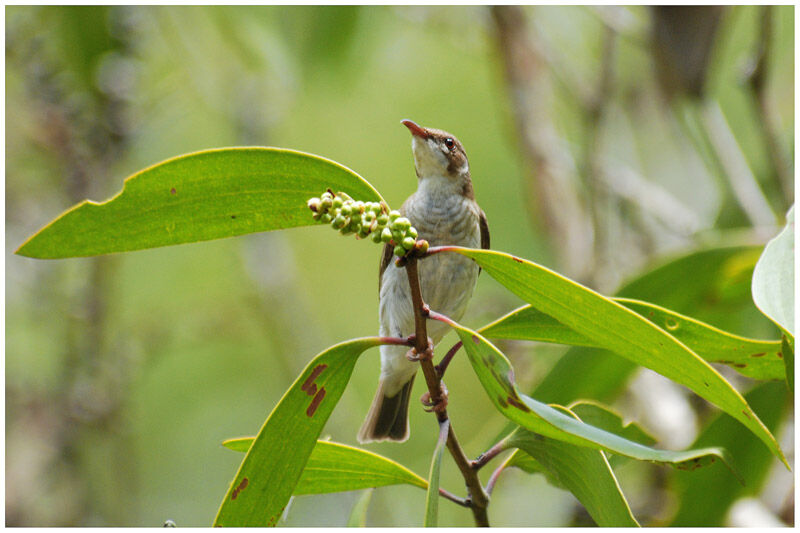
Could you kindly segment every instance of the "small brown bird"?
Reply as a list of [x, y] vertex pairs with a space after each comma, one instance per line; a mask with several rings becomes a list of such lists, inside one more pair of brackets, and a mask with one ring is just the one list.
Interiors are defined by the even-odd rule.
[[[419, 238], [427, 240], [431, 246], [454, 245], [476, 248], [489, 248], [489, 232], [485, 215], [475, 201], [467, 156], [461, 143], [451, 134], [440, 130], [422, 127], [410, 120], [402, 120], [412, 135], [412, 144], [418, 188], [403, 204], [400, 211], [418, 231]], [[358, 437], [360, 442], [391, 440], [404, 442], [409, 436], [408, 417], [409, 399], [418, 364], [406, 358], [407, 347], [386, 345], [381, 347], [381, 374], [377, 392]], [[480, 268], [470, 259], [454, 253], [440, 253], [421, 260], [418, 267], [422, 297], [431, 309], [458, 321], [462, 317], [475, 286]], [[408, 278], [404, 269], [395, 267], [392, 260], [394, 248], [387, 243], [384, 248], [380, 266], [379, 295], [380, 336], [405, 337], [416, 332]], [[428, 334], [435, 345], [448, 331], [447, 325], [437, 321], [428, 321]]]

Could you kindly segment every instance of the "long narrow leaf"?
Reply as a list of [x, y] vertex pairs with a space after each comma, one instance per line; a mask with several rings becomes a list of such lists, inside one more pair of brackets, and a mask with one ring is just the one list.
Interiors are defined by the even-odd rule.
[[[524, 450], [537, 464], [548, 472], [562, 486], [571, 492], [583, 505], [598, 525], [602, 527], [635, 527], [639, 525], [633, 516], [628, 503], [605, 455], [602, 451], [570, 444], [519, 429], [507, 440], [509, 445]], [[569, 409], [560, 408], [570, 416], [577, 418]]]
[[439, 483], [441, 463], [444, 450], [448, 437], [450, 424], [449, 419], [440, 423], [440, 430], [439, 435], [432, 459], [429, 475], [424, 524], [424, 527], [437, 527], [438, 519], [439, 487]]
[[666, 464], [682, 469], [693, 469], [720, 459], [730, 466], [727, 452], [721, 448], [711, 447], [697, 450], [675, 451], [654, 449], [577, 420], [554, 408], [519, 393], [514, 382], [514, 372], [507, 358], [492, 344], [478, 333], [457, 323], [450, 321], [463, 344], [471, 364], [482, 386], [497, 409], [513, 422], [530, 432], [571, 444], [598, 449], [636, 459]]
[[382, 343], [382, 338], [374, 337], [351, 340], [331, 347], [314, 358], [272, 411], [250, 447], [224, 498], [214, 523], [215, 526], [274, 526], [280, 517], [300, 478], [307, 461], [327, 420], [347, 385], [358, 357], [366, 350]]
[[493, 277], [511, 291], [571, 329], [592, 340], [602, 347], [649, 368], [689, 388], [738, 420], [751, 430], [788, 468], [788, 464], [775, 438], [758, 418], [744, 399], [716, 370], [668, 333], [629, 309], [589, 289], [534, 263], [500, 252], [451, 247], [453, 251], [472, 258]]
[[355, 503], [351, 512], [347, 525], [349, 527], [366, 527], [367, 512], [372, 495], [374, 491], [373, 489], [366, 489], [359, 497]]
[[[310, 455], [300, 478], [294, 490], [293, 495], [318, 494], [358, 490], [398, 484], [407, 484], [427, 489], [427, 481], [396, 462], [368, 451], [338, 443], [326, 441], [317, 441]], [[223, 445], [232, 450], [246, 452], [254, 440], [252, 436], [224, 441]]]
[[[710, 325], [653, 304], [625, 298], [611, 298], [621, 304], [664, 329], [706, 361], [729, 365], [743, 375], [756, 379], [785, 379], [785, 367], [780, 350], [780, 341], [769, 341], [744, 338], [718, 329]], [[565, 326], [553, 318], [530, 305], [526, 305], [515, 310], [479, 330], [485, 337], [496, 338], [538, 341], [588, 347], [601, 347], [599, 343]]]
[[101, 203], [85, 201], [71, 208], [27, 240], [15, 253], [25, 256], [44, 259], [89, 256], [216, 239], [257, 232], [315, 224], [306, 207], [307, 200], [329, 188], [347, 193], [362, 200], [378, 201], [382, 198], [373, 187], [352, 170], [322, 157], [286, 149], [252, 147], [215, 149], [180, 156], [152, 166], [127, 178], [122, 191], [111, 199]]

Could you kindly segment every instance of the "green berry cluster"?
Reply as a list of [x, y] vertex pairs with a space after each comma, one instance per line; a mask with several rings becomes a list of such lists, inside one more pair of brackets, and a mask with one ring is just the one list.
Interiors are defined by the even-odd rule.
[[428, 248], [427, 240], [417, 240], [418, 233], [407, 218], [403, 217], [398, 211], [389, 209], [385, 202], [368, 202], [356, 201], [343, 192], [334, 193], [329, 189], [318, 198], [311, 198], [307, 205], [313, 213], [313, 218], [321, 223], [328, 223], [335, 229], [339, 230], [342, 235], [355, 234], [357, 239], [371, 238], [374, 243], [389, 243], [394, 245], [394, 254], [401, 258], [413, 250], [418, 254], [424, 254]]

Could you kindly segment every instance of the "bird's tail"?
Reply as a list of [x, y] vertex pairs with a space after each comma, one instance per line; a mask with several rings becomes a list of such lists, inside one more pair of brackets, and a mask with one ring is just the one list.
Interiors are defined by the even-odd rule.
[[410, 395], [415, 375], [412, 375], [408, 382], [392, 397], [385, 396], [385, 381], [383, 377], [379, 382], [379, 386], [369, 411], [358, 435], [358, 442], [363, 443], [389, 440], [401, 442], [407, 440], [409, 436], [408, 413]]

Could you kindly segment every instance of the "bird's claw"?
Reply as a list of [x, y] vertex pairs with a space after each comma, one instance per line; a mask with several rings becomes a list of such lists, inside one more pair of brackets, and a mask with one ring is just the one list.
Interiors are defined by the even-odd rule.
[[436, 401], [432, 401], [430, 391], [424, 393], [420, 398], [421, 403], [426, 407], [425, 412], [432, 412], [441, 413], [446, 410], [448, 403], [448, 396], [447, 389], [442, 382], [442, 396]]
[[428, 344], [424, 352], [420, 353], [417, 351], [416, 347], [412, 347], [406, 354], [407, 359], [412, 362], [417, 362], [421, 360], [429, 360], [433, 358], [433, 344], [430, 338], [428, 340]]

